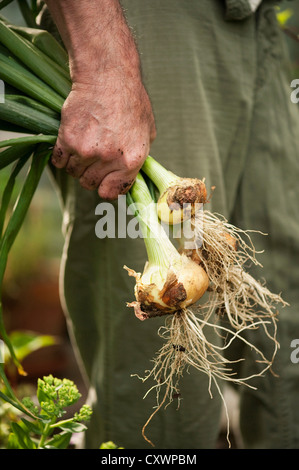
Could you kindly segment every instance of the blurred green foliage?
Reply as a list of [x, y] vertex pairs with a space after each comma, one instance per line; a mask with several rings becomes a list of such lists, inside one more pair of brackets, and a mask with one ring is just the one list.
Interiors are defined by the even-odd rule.
[[299, 78], [299, 0], [293, 0], [291, 1], [283, 1], [277, 9], [277, 17], [280, 24], [285, 33], [286, 42], [289, 50], [293, 76], [293, 78]]
[[[19, 233], [11, 250], [6, 270], [4, 284], [4, 288], [8, 288], [9, 284], [33, 277], [42, 273], [52, 275], [52, 269], [57, 271], [63, 244], [63, 237], [61, 229], [62, 214], [58, 198], [47, 171], [43, 175], [23, 224], [22, 229]], [[0, 194], [2, 194], [11, 170], [10, 166], [1, 170], [0, 175]], [[22, 174], [27, 171], [27, 167], [22, 170], [22, 172], [17, 180], [14, 190], [16, 196], [19, 192], [23, 181]]]

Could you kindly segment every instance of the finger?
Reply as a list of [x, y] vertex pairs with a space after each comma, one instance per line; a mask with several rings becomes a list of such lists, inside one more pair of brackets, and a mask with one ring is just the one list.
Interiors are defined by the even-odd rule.
[[133, 184], [135, 180], [137, 173], [129, 173], [125, 171], [117, 170], [108, 174], [102, 179], [101, 183], [98, 188], [98, 193], [101, 198], [111, 200], [117, 199], [118, 196], [126, 194]]
[[82, 163], [82, 159], [79, 156], [75, 155], [70, 155], [70, 156], [66, 165], [66, 172], [70, 175], [76, 178], [80, 178], [86, 169], [86, 163]]
[[116, 171], [119, 167], [119, 163], [115, 160], [111, 160], [110, 162], [104, 163], [100, 161], [95, 162], [85, 169], [84, 173], [80, 176], [79, 181], [81, 186], [86, 189], [90, 190], [94, 190], [98, 188], [102, 181], [108, 173]]
[[63, 146], [58, 138], [55, 144], [52, 155], [51, 160], [53, 165], [58, 168], [63, 168], [65, 167], [67, 163], [69, 158], [69, 154], [63, 147]]
[[[107, 163], [102, 161], [99, 154], [94, 153], [93, 157], [92, 155], [88, 156], [88, 158], [85, 158], [80, 155], [72, 155], [70, 156], [66, 166], [66, 170], [72, 177], [80, 178], [87, 169], [92, 165], [97, 164], [97, 171], [100, 171], [101, 167], [106, 167]], [[112, 162], [108, 162], [108, 164], [110, 163]]]

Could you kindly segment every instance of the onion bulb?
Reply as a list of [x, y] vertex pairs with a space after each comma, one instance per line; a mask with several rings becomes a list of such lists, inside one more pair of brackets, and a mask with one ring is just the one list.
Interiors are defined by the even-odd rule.
[[167, 268], [161, 270], [158, 265], [153, 265], [147, 262], [142, 275], [126, 267], [128, 274], [136, 278], [135, 293], [136, 301], [128, 304], [128, 306], [134, 307], [135, 315], [142, 320], [152, 317], [176, 312], [196, 303], [203, 295], [207, 290], [209, 283], [208, 276], [202, 267], [184, 255], [179, 255], [179, 258]]
[[135, 277], [136, 281], [134, 292], [136, 301], [127, 304], [134, 308], [135, 313], [138, 318], [143, 320], [152, 317], [173, 313], [190, 306], [199, 300], [207, 290], [209, 283], [208, 277], [204, 269], [184, 254], [180, 254], [174, 246], [159, 221], [156, 208], [143, 177], [139, 174], [129, 193], [138, 211], [138, 218], [143, 235], [148, 257], [142, 274], [138, 273], [126, 266], [124, 268], [128, 271], [129, 275]]
[[182, 178], [169, 171], [157, 162], [153, 157], [149, 156], [146, 160], [142, 168], [143, 172], [154, 182], [158, 189], [159, 193], [159, 198], [157, 204], [158, 215], [161, 221], [170, 225], [174, 225], [180, 223], [194, 215], [199, 208], [208, 201], [207, 189], [204, 181], [196, 178]]

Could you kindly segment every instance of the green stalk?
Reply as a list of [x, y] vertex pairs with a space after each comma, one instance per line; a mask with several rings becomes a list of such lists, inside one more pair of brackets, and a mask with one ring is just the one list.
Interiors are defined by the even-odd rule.
[[141, 171], [142, 176], [143, 176], [154, 203], [157, 203], [157, 198], [156, 187], [152, 180], [143, 172]]
[[151, 179], [158, 189], [160, 195], [164, 193], [172, 184], [181, 179], [179, 177], [165, 168], [152, 157], [148, 156], [144, 163], [142, 167], [142, 171]]
[[30, 97], [18, 94], [15, 94], [11, 93], [6, 95], [6, 99], [8, 99], [8, 101], [13, 101], [25, 106], [29, 107], [30, 109], [38, 111], [45, 115], [47, 118], [47, 116], [57, 121], [60, 121], [60, 113], [59, 113]]
[[33, 28], [28, 28], [12, 25], [8, 26], [15, 32], [19, 34], [28, 40], [40, 50], [57, 63], [61, 68], [65, 70], [66, 74], [65, 76], [69, 78], [68, 55], [66, 51], [59, 43], [52, 34], [45, 30]]
[[[36, 144], [43, 143], [54, 144], [57, 138], [56, 136], [52, 135], [32, 135], [34, 136], [30, 136], [18, 137], [13, 139], [9, 139], [1, 141], [0, 142], [0, 148], [11, 147], [15, 146], [19, 148], [18, 146], [24, 145], [28, 146], [29, 145], [31, 146]], [[2, 153], [0, 153], [0, 162], [2, 157]]]
[[[32, 413], [25, 407], [23, 405], [14, 393], [6, 376], [4, 371], [4, 367], [3, 364], [0, 364], [0, 377], [2, 380], [5, 386], [7, 393], [5, 393], [0, 390], [0, 398], [9, 403], [23, 413], [24, 413], [30, 417], [36, 419], [36, 416], [32, 415]], [[1, 310], [1, 303], [0, 305], [0, 312]]]
[[[52, 151], [49, 149], [47, 144], [40, 144], [32, 158], [32, 163], [12, 214], [9, 220], [5, 231], [0, 243], [0, 299], [2, 296], [2, 287], [4, 275], [7, 263], [8, 255], [14, 241], [22, 225], [44, 169], [50, 157]], [[1, 305], [0, 312], [0, 333], [10, 352], [12, 358], [17, 366], [20, 373], [23, 373], [23, 369], [16, 356], [9, 337], [7, 334], [4, 323], [2, 308]]]
[[27, 44], [28, 48], [32, 48], [40, 57], [48, 66], [52, 68], [52, 72], [59, 74], [64, 78], [64, 82], [66, 86], [66, 91], [67, 89], [68, 91], [71, 84], [70, 79], [70, 75], [69, 68], [64, 66], [63, 67], [57, 63], [56, 59], [51, 58], [49, 54], [45, 53], [38, 48], [34, 43], [23, 37], [24, 40]]
[[44, 4], [44, 2], [39, 0], [30, 0], [30, 7], [33, 14], [35, 18], [36, 18], [43, 8]]
[[0, 42], [5, 46], [41, 79], [59, 93], [64, 98], [68, 97], [71, 87], [70, 81], [64, 76], [64, 72], [59, 71], [57, 64], [35, 46], [15, 32], [10, 29], [5, 23], [0, 21]]
[[139, 173], [130, 191], [131, 196], [138, 214], [137, 216], [143, 236], [144, 241], [148, 257], [149, 264], [159, 266], [164, 268], [168, 268], [170, 259], [177, 258], [180, 256], [168, 237], [158, 218], [156, 205], [153, 200], [145, 181], [141, 174]]
[[[28, 144], [29, 143], [22, 144], [18, 143], [20, 144], [15, 144], [8, 148], [3, 151], [0, 152], [0, 170], [4, 168], [12, 163], [18, 159], [23, 157], [28, 151], [31, 155], [34, 149], [34, 145]], [[1, 145], [3, 141], [0, 144]]]
[[38, 444], [38, 448], [42, 448], [45, 444], [47, 438], [50, 431], [50, 423], [46, 423], [46, 424], [42, 432], [42, 434], [40, 440]]
[[0, 119], [0, 131], [12, 132], [14, 133], [23, 134], [27, 134], [28, 132], [28, 130], [22, 127], [8, 122]]
[[50, 425], [50, 430], [57, 428], [66, 424], [72, 423], [74, 422], [74, 418], [69, 418], [64, 420], [58, 421]]
[[9, 178], [5, 186], [2, 197], [0, 211], [0, 238], [1, 238], [5, 221], [6, 215], [15, 185], [16, 178], [19, 173], [31, 155], [31, 150], [29, 153], [27, 148], [27, 152], [22, 158], [21, 156], [13, 169]]
[[6, 83], [27, 94], [33, 98], [43, 103], [50, 108], [58, 112], [60, 112], [65, 99], [62, 97], [49, 86], [26, 68], [25, 69], [24, 65], [10, 55], [9, 51], [0, 46], [0, 78]]
[[31, 10], [28, 5], [26, 0], [18, 0], [18, 4], [21, 12], [28, 26], [33, 28], [37, 26], [37, 24], [34, 16]]
[[34, 102], [27, 99], [28, 106], [24, 104], [24, 97], [20, 97], [13, 95], [6, 95], [5, 103], [1, 103], [0, 110], [0, 118], [13, 124], [19, 125], [27, 129], [33, 133], [40, 133], [53, 135], [57, 135], [58, 133], [60, 122], [59, 120], [49, 116], [37, 109], [33, 109]]
[[52, 150], [49, 149], [47, 144], [40, 144], [37, 149], [32, 158], [31, 166], [28, 173], [13, 212], [11, 216], [4, 234], [0, 243], [0, 286], [2, 285], [3, 277], [8, 253], [21, 227], [27, 212], [43, 171], [50, 157]]
[[135, 203], [136, 204], [140, 205], [140, 210], [141, 208], [151, 206], [153, 202], [150, 192], [146, 183], [142, 175], [139, 173], [137, 176], [135, 181], [130, 191], [132, 197]]

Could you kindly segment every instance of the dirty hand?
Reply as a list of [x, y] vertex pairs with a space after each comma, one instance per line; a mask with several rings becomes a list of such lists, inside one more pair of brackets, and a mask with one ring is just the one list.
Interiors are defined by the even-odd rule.
[[65, 168], [67, 172], [78, 179], [83, 187], [90, 190], [97, 189], [100, 196], [106, 199], [115, 199], [120, 194], [124, 194], [129, 189], [149, 152], [150, 146], [156, 132], [151, 104], [141, 78], [139, 55], [130, 29], [127, 24], [119, 0], [81, 0], [77, 2], [70, 0], [45, 0], [53, 17], [68, 52], [71, 77], [73, 85], [62, 109], [60, 129], [52, 158], [53, 164], [58, 168]]
[[132, 72], [118, 69], [101, 74], [92, 82], [83, 81], [75, 82], [62, 110], [60, 127], [57, 141], [53, 152], [52, 163], [59, 168], [65, 168], [69, 174], [79, 179], [81, 186], [90, 190], [98, 189], [99, 196], [106, 199], [115, 199], [120, 194], [125, 194], [132, 184], [145, 159], [149, 153], [150, 145], [155, 136], [155, 124], [150, 101], [139, 76], [133, 76]]

